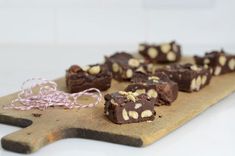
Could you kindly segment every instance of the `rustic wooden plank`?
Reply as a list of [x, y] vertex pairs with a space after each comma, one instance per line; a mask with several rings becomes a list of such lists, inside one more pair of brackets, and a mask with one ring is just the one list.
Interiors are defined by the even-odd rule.
[[[65, 110], [61, 108], [50, 108], [45, 111], [33, 110], [27, 111], [5, 110], [1, 107], [5, 104], [7, 104], [16, 97], [16, 93], [0, 98], [0, 122], [6, 124], [15, 125], [24, 128], [16, 132], [3, 137], [1, 141], [4, 149], [21, 153], [31, 153], [52, 142], [65, 138], [83, 138], [99, 140], [133, 146], [139, 147], [148, 145], [153, 143], [159, 139], [185, 123], [211, 106], [235, 91], [235, 73], [231, 73], [213, 78], [211, 84], [199, 92], [197, 93], [186, 93], [180, 92], [177, 100], [170, 106], [166, 106], [156, 107], [157, 115], [161, 115], [161, 118], [157, 117], [153, 122], [147, 122], [135, 124], [119, 125], [114, 124], [105, 118], [103, 111], [104, 100], [96, 108], [77, 110]], [[127, 83], [120, 83], [116, 81], [112, 81], [112, 88], [102, 94], [124, 89]], [[61, 90], [66, 90], [64, 82], [64, 78], [56, 80]], [[182, 62], [191, 62], [192, 58], [184, 58]], [[36, 117], [31, 114], [36, 113], [42, 114], [40, 117]], [[90, 101], [84, 98], [83, 101]]]

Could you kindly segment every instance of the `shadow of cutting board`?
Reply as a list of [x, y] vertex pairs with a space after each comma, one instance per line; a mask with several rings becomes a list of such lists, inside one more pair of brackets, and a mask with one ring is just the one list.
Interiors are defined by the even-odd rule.
[[[23, 129], [8, 135], [1, 139], [2, 147], [7, 150], [22, 153], [30, 153], [35, 151], [48, 144], [64, 138], [83, 138], [99, 140], [115, 143], [139, 147], [148, 145], [153, 143], [159, 139], [185, 123], [211, 106], [235, 91], [235, 73], [231, 73], [213, 78], [211, 84], [197, 93], [186, 93], [180, 92], [177, 100], [170, 106], [166, 106], [156, 107], [157, 117], [153, 122], [147, 122], [135, 124], [118, 125], [111, 122], [104, 117], [104, 101], [95, 108], [91, 108], [78, 110], [67, 110], [60, 108], [50, 108], [44, 111], [34, 110], [26, 111], [8, 110], [4, 110], [2, 106], [11, 102], [11, 100], [15, 99], [17, 94], [13, 94], [0, 98], [0, 122], [6, 124], [22, 127]], [[113, 80], [111, 89], [104, 93], [117, 91], [124, 89], [127, 83], [120, 83]], [[56, 80], [61, 90], [65, 90], [64, 78]], [[192, 58], [183, 58], [183, 62], [192, 62]], [[89, 101], [89, 99], [84, 99], [85, 101]]]

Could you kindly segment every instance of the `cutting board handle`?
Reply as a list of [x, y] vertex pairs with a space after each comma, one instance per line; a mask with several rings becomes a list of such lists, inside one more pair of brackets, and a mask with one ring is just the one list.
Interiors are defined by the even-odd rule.
[[1, 141], [2, 147], [7, 150], [16, 152], [21, 153], [31, 153], [36, 151], [47, 144], [51, 143], [57, 140], [64, 138], [64, 134], [65, 129], [63, 128], [58, 127], [50, 125], [45, 125], [45, 123], [40, 123], [34, 124], [34, 123], [29, 126], [20, 130], [10, 134], [2, 138]]

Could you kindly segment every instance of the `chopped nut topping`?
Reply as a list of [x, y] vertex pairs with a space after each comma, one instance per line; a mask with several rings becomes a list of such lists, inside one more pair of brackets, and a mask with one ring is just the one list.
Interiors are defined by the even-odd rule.
[[135, 109], [138, 109], [143, 106], [142, 105], [141, 103], [136, 103], [135, 105]]

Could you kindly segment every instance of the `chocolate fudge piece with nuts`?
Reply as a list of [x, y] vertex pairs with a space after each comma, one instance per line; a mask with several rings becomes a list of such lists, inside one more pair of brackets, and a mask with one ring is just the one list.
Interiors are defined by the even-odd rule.
[[108, 67], [110, 71], [112, 71], [113, 78], [119, 81], [129, 81], [133, 76], [134, 71], [138, 69], [144, 61], [144, 60], [137, 59], [135, 58], [131, 55], [127, 53], [123, 52], [119, 52], [109, 57], [105, 57], [105, 63]]
[[136, 72], [134, 77], [132, 79], [132, 84], [128, 85], [128, 87], [124, 90], [126, 91], [137, 92], [135, 93], [142, 94], [147, 94], [149, 98], [153, 98], [156, 106], [165, 105], [169, 105], [174, 101], [175, 101], [178, 95], [178, 84], [170, 80], [166, 74], [162, 72], [159, 72], [154, 75], [141, 72]]
[[77, 65], [72, 65], [66, 72], [66, 85], [69, 92], [73, 93], [78, 92], [91, 88], [96, 88], [102, 91], [109, 89], [111, 85], [112, 75], [111, 73], [105, 65], [98, 64], [87, 66], [83, 68]]
[[207, 53], [206, 53], [204, 57], [196, 56], [194, 56], [194, 57], [196, 64], [204, 66], [205, 65], [211, 67], [214, 76], [215, 75], [219, 75], [235, 71], [235, 55], [226, 54], [223, 50], [219, 51], [214, 51]]
[[138, 123], [136, 122], [150, 121], [154, 120], [156, 113], [154, 109], [154, 103], [153, 99], [151, 99], [145, 94], [140, 94], [140, 95], [136, 93], [121, 91], [105, 95], [105, 114], [108, 118], [108, 119], [117, 124]]
[[171, 80], [176, 82], [177, 84], [178, 82], [179, 90], [182, 91], [189, 92], [198, 91], [204, 87], [209, 84], [212, 76], [209, 68], [204, 67], [188, 63], [186, 64], [174, 64], [166, 66], [165, 68], [159, 69], [155, 72], [163, 72], [167, 74]]
[[170, 63], [179, 61], [181, 57], [181, 46], [174, 41], [171, 41], [173, 42], [160, 44], [159, 45], [143, 43], [139, 45], [139, 53], [147, 60], [156, 63]]

